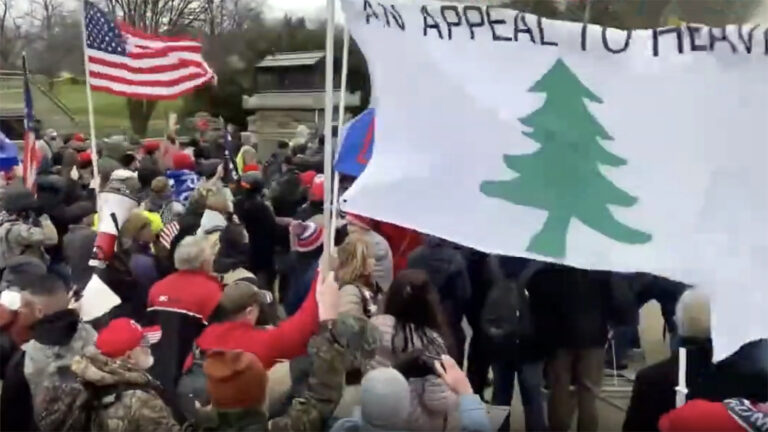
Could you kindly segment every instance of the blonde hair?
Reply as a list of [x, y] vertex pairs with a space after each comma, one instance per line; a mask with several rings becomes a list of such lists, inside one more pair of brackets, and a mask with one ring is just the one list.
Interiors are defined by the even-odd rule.
[[336, 277], [340, 286], [362, 282], [370, 275], [368, 268], [368, 262], [371, 257], [370, 249], [366, 240], [361, 236], [352, 234], [348, 236], [338, 249], [338, 261], [336, 273]]
[[144, 228], [152, 225], [149, 219], [142, 210], [136, 209], [129, 216], [120, 228], [118, 232], [118, 243], [121, 248], [129, 248], [135, 241]]

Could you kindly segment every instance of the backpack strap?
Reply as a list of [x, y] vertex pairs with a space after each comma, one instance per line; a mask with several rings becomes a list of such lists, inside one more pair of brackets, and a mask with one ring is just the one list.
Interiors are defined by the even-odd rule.
[[370, 318], [374, 315], [374, 311], [371, 304], [371, 299], [366, 291], [368, 290], [362, 287], [358, 284], [353, 284], [358, 291], [360, 295], [363, 308], [363, 312], [366, 318]]

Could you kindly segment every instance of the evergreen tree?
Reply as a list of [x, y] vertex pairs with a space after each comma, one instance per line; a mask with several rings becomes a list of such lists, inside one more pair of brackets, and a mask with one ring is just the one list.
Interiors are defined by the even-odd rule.
[[565, 256], [567, 232], [572, 218], [576, 218], [595, 231], [622, 243], [641, 244], [651, 241], [651, 235], [628, 226], [617, 220], [609, 210], [608, 205], [632, 207], [638, 199], [617, 187], [598, 170], [600, 164], [619, 168], [628, 162], [607, 150], [598, 140], [614, 140], [588, 110], [584, 100], [602, 104], [602, 99], [587, 88], [562, 60], [558, 59], [552, 67], [530, 88], [529, 92], [544, 93], [547, 99], [540, 108], [518, 120], [531, 130], [522, 133], [542, 146], [531, 154], [505, 155], [503, 159], [507, 167], [519, 174], [511, 180], [482, 182], [480, 189], [484, 195], [520, 205], [548, 211], [548, 216], [542, 228], [530, 241], [527, 250], [542, 255], [559, 258]]

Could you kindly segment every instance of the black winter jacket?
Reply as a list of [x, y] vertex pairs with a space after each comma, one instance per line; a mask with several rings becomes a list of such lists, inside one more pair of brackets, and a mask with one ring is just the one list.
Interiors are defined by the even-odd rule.
[[537, 323], [540, 336], [550, 345], [549, 349], [582, 349], [603, 347], [607, 341], [608, 325], [612, 323], [619, 325], [630, 325], [637, 320], [637, 308], [628, 285], [613, 277], [610, 272], [590, 271], [554, 264], [547, 264], [528, 280], [529, 294], [539, 300], [532, 300], [532, 308], [539, 310]]
[[287, 228], [278, 225], [272, 211], [259, 195], [246, 192], [235, 203], [235, 212], [247, 231], [250, 248], [250, 257], [249, 268], [253, 273], [266, 272], [273, 275], [275, 271], [274, 255], [276, 246], [281, 242], [287, 244]]

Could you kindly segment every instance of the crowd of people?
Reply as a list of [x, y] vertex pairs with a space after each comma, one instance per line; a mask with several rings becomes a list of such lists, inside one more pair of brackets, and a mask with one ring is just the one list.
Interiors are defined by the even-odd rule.
[[[5, 175], [0, 218], [0, 431], [255, 431], [276, 430], [315, 431], [491, 431], [486, 405], [510, 406], [517, 377], [527, 431], [569, 431], [575, 418], [577, 431], [599, 430], [598, 400], [605, 368], [626, 369], [627, 355], [638, 343], [639, 308], [651, 299], [660, 303], [670, 347], [687, 347], [688, 403], [676, 409], [678, 354], [637, 373], [624, 425], [626, 431], [765, 431], [768, 423], [768, 340], [753, 341], [722, 362], [712, 362], [709, 300], [701, 289], [649, 274], [591, 271], [516, 257], [491, 255], [395, 225], [348, 213], [324, 226], [323, 136], [280, 143], [267, 160], [259, 160], [256, 144], [243, 146], [235, 132], [230, 143], [214, 132], [187, 141], [174, 137], [135, 144], [119, 136], [100, 142], [95, 156], [83, 135], [61, 137], [49, 130], [39, 144], [42, 156], [34, 193], [10, 175]], [[93, 281], [103, 282], [120, 301], [94, 318], [83, 309]], [[96, 191], [117, 191], [138, 203], [119, 224]], [[112, 217], [119, 226], [114, 246], [103, 247], [98, 219]], [[333, 231], [333, 254], [323, 256], [325, 233]], [[498, 430], [510, 430], [509, 414]], [[342, 178], [342, 189], [355, 180]]]

